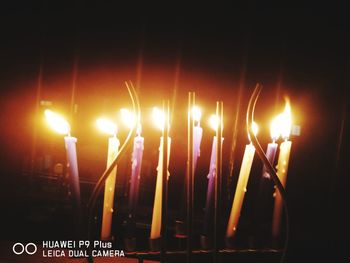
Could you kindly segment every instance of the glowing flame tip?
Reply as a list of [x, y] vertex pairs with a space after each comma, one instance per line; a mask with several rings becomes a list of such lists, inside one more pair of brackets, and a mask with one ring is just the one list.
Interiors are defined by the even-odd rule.
[[111, 135], [116, 135], [117, 131], [117, 125], [111, 121], [105, 118], [100, 118], [96, 121], [98, 129], [102, 132]]
[[70, 131], [70, 126], [68, 122], [60, 115], [48, 109], [47, 108], [44, 112], [45, 117], [47, 122], [52, 129], [58, 133], [64, 135], [69, 135]]

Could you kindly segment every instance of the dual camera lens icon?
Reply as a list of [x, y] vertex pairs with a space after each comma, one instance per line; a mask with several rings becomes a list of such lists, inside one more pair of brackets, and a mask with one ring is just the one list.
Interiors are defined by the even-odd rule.
[[36, 253], [37, 251], [37, 246], [33, 243], [28, 243], [25, 245], [21, 243], [17, 242], [19, 243], [15, 243], [12, 248], [14, 254], [15, 253], [16, 255], [20, 255], [24, 253], [25, 253], [29, 255], [32, 255]]

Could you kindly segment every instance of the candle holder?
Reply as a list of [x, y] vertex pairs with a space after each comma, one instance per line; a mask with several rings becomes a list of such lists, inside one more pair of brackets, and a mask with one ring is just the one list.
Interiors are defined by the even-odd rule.
[[164, 242], [161, 237], [157, 238], [153, 238], [155, 239], [150, 238], [149, 241], [149, 243], [150, 251], [154, 252], [158, 252], [162, 250], [162, 243]]
[[136, 251], [136, 237], [128, 237], [124, 239], [124, 243], [125, 249], [127, 252], [132, 252]]
[[[123, 144], [120, 148], [115, 158], [108, 168], [102, 174], [95, 186], [91, 196], [87, 205], [88, 214], [87, 235], [89, 241], [93, 242], [93, 238], [91, 232], [93, 224], [94, 212], [95, 211], [97, 198], [102, 189], [103, 189], [104, 183], [109, 175], [116, 166], [120, 159], [122, 155], [130, 145], [132, 136], [136, 134], [136, 128], [135, 126], [130, 129], [128, 134]], [[134, 87], [131, 81], [125, 83], [132, 103], [133, 111], [136, 117], [140, 115], [140, 109], [138, 97]], [[93, 262], [93, 259], [91, 251], [89, 251], [89, 262]]]
[[178, 238], [187, 238], [186, 230], [186, 226], [184, 222], [185, 221], [180, 220], [176, 220], [175, 223], [175, 237]]
[[[249, 133], [252, 143], [255, 148], [258, 155], [261, 161], [262, 161], [275, 185], [278, 192], [280, 193], [282, 200], [285, 213], [286, 223], [286, 233], [285, 242], [281, 259], [281, 262], [283, 262], [285, 257], [288, 245], [289, 237], [289, 216], [286, 197], [286, 193], [284, 188], [275, 170], [272, 165], [267, 158], [256, 136], [252, 131], [251, 126], [254, 120], [254, 114], [255, 106], [261, 91], [262, 87], [258, 82], [251, 96], [249, 101], [247, 110], [246, 117], [247, 132]], [[277, 241], [272, 241], [275, 242]]]
[[209, 250], [211, 249], [213, 244], [212, 243], [212, 239], [208, 236], [204, 235], [200, 235], [200, 245], [203, 250]]

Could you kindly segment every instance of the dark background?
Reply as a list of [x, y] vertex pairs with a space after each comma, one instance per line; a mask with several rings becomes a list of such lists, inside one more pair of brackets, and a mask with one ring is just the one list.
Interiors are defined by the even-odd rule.
[[[250, 94], [258, 81], [264, 86], [256, 111], [256, 120], [261, 125], [260, 140], [264, 146], [269, 140], [268, 123], [274, 115], [283, 109], [283, 96], [288, 95], [291, 101], [294, 123], [301, 126], [301, 135], [292, 137], [293, 144], [287, 186], [291, 225], [290, 247], [288, 257], [291, 263], [317, 259], [333, 260], [343, 255], [349, 242], [347, 189], [349, 182], [346, 164], [349, 148], [348, 80], [349, 64], [349, 23], [345, 8], [338, 6], [280, 7], [256, 6], [224, 6], [199, 3], [193, 6], [173, 2], [166, 5], [125, 6], [117, 3], [91, 3], [76, 1], [51, 3], [43, 1], [6, 4], [1, 7], [0, 28], [1, 149], [1, 204], [4, 208], [2, 216], [5, 240], [28, 239], [27, 233], [40, 240], [41, 234], [22, 231], [21, 222], [9, 208], [14, 204], [21, 208], [21, 181], [30, 169], [32, 160], [47, 154], [53, 156], [53, 162], [65, 160], [62, 138], [49, 132], [42, 124], [42, 108], [36, 99], [53, 101], [52, 107], [68, 115], [72, 125], [72, 134], [78, 138], [79, 171], [82, 178], [93, 182], [104, 169], [106, 138], [94, 131], [93, 120], [103, 113], [114, 117], [117, 108], [130, 106], [123, 81], [131, 79], [137, 85], [142, 106], [145, 143], [144, 169], [146, 188], [142, 205], [152, 206], [155, 168], [157, 159], [158, 135], [150, 123], [149, 114], [152, 106], [161, 104], [163, 98], [171, 99], [173, 114], [172, 134], [173, 144], [170, 171], [174, 179], [170, 183], [170, 206], [175, 209], [180, 207], [177, 197], [179, 187], [183, 186], [186, 155], [186, 104], [188, 91], [195, 90], [198, 102], [204, 109], [202, 125], [204, 130], [202, 153], [199, 163], [196, 199], [199, 215], [205, 198], [206, 176], [209, 164], [212, 131], [208, 128], [206, 118], [215, 111], [215, 102], [223, 99], [225, 108], [224, 181], [227, 177], [233, 125], [240, 86], [242, 90], [237, 147], [234, 157], [234, 176], [231, 183], [234, 188], [247, 139], [244, 124], [245, 111]], [[120, 169], [123, 178], [118, 189], [127, 192], [127, 159]], [[254, 189], [254, 180], [260, 176], [261, 164], [256, 157], [250, 183]], [[227, 214], [231, 202], [225, 201], [222, 206]], [[255, 202], [254, 193], [246, 198], [251, 203]], [[74, 86], [75, 90], [74, 102], [70, 97]], [[121, 139], [127, 133], [120, 127]], [[42, 88], [38, 96], [38, 84]]]

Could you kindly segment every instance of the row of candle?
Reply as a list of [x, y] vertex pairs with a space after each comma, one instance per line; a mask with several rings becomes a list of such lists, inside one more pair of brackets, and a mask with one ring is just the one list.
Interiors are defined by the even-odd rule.
[[[266, 155], [272, 165], [278, 148], [276, 141], [280, 136], [285, 140], [280, 146], [280, 152], [277, 167], [277, 174], [285, 187], [291, 144], [288, 140], [291, 128], [291, 112], [289, 103], [287, 102], [284, 112], [276, 117], [272, 123], [271, 130], [272, 143], [268, 144]], [[70, 127], [68, 123], [64, 118], [50, 110], [45, 110], [45, 116], [51, 127], [64, 136], [67, 155], [67, 168], [69, 168], [72, 187], [73, 200], [76, 206], [80, 207], [80, 196], [79, 179], [76, 152], [76, 141], [78, 140], [70, 135]], [[245, 194], [251, 168], [255, 152], [255, 147], [251, 144], [246, 145], [237, 185], [228, 222], [226, 233], [226, 237], [231, 238], [235, 235]], [[137, 124], [137, 134], [134, 140], [132, 158], [131, 175], [129, 197], [129, 217], [132, 217], [138, 197], [141, 167], [144, 144], [144, 139], [141, 135], [141, 124], [137, 123], [133, 114], [123, 108], [122, 113], [123, 120], [131, 127]], [[160, 142], [155, 195], [152, 218], [151, 232], [150, 239], [160, 238], [161, 226], [163, 162], [163, 138], [161, 137]], [[102, 220], [101, 239], [111, 239], [111, 230], [114, 201], [115, 186], [117, 171], [116, 167], [108, 177], [105, 183], [104, 200]], [[215, 135], [213, 140], [210, 164], [209, 168], [207, 193], [204, 222], [204, 232], [208, 232], [212, 211], [212, 207], [214, 195], [214, 181], [216, 174], [216, 154], [217, 140]], [[119, 141], [117, 137], [117, 126], [112, 122], [106, 119], [98, 119], [97, 123], [99, 128], [104, 132], [110, 135], [108, 146], [107, 168], [116, 157], [119, 147]], [[200, 125], [201, 113], [198, 107], [192, 109], [193, 118], [196, 122], [193, 131], [193, 143], [194, 169], [200, 154], [200, 147], [203, 131]], [[276, 192], [273, 216], [272, 230], [273, 236], [278, 236], [279, 234], [282, 207], [281, 196]], [[153, 114], [157, 124], [160, 129], [164, 129], [164, 113], [154, 107]], [[218, 120], [216, 115], [213, 115], [210, 120], [211, 125], [215, 130], [218, 126]], [[169, 162], [171, 138], [168, 137], [168, 155], [167, 167]], [[253, 128], [256, 135], [258, 128], [254, 122]], [[269, 177], [264, 167], [262, 176]]]

